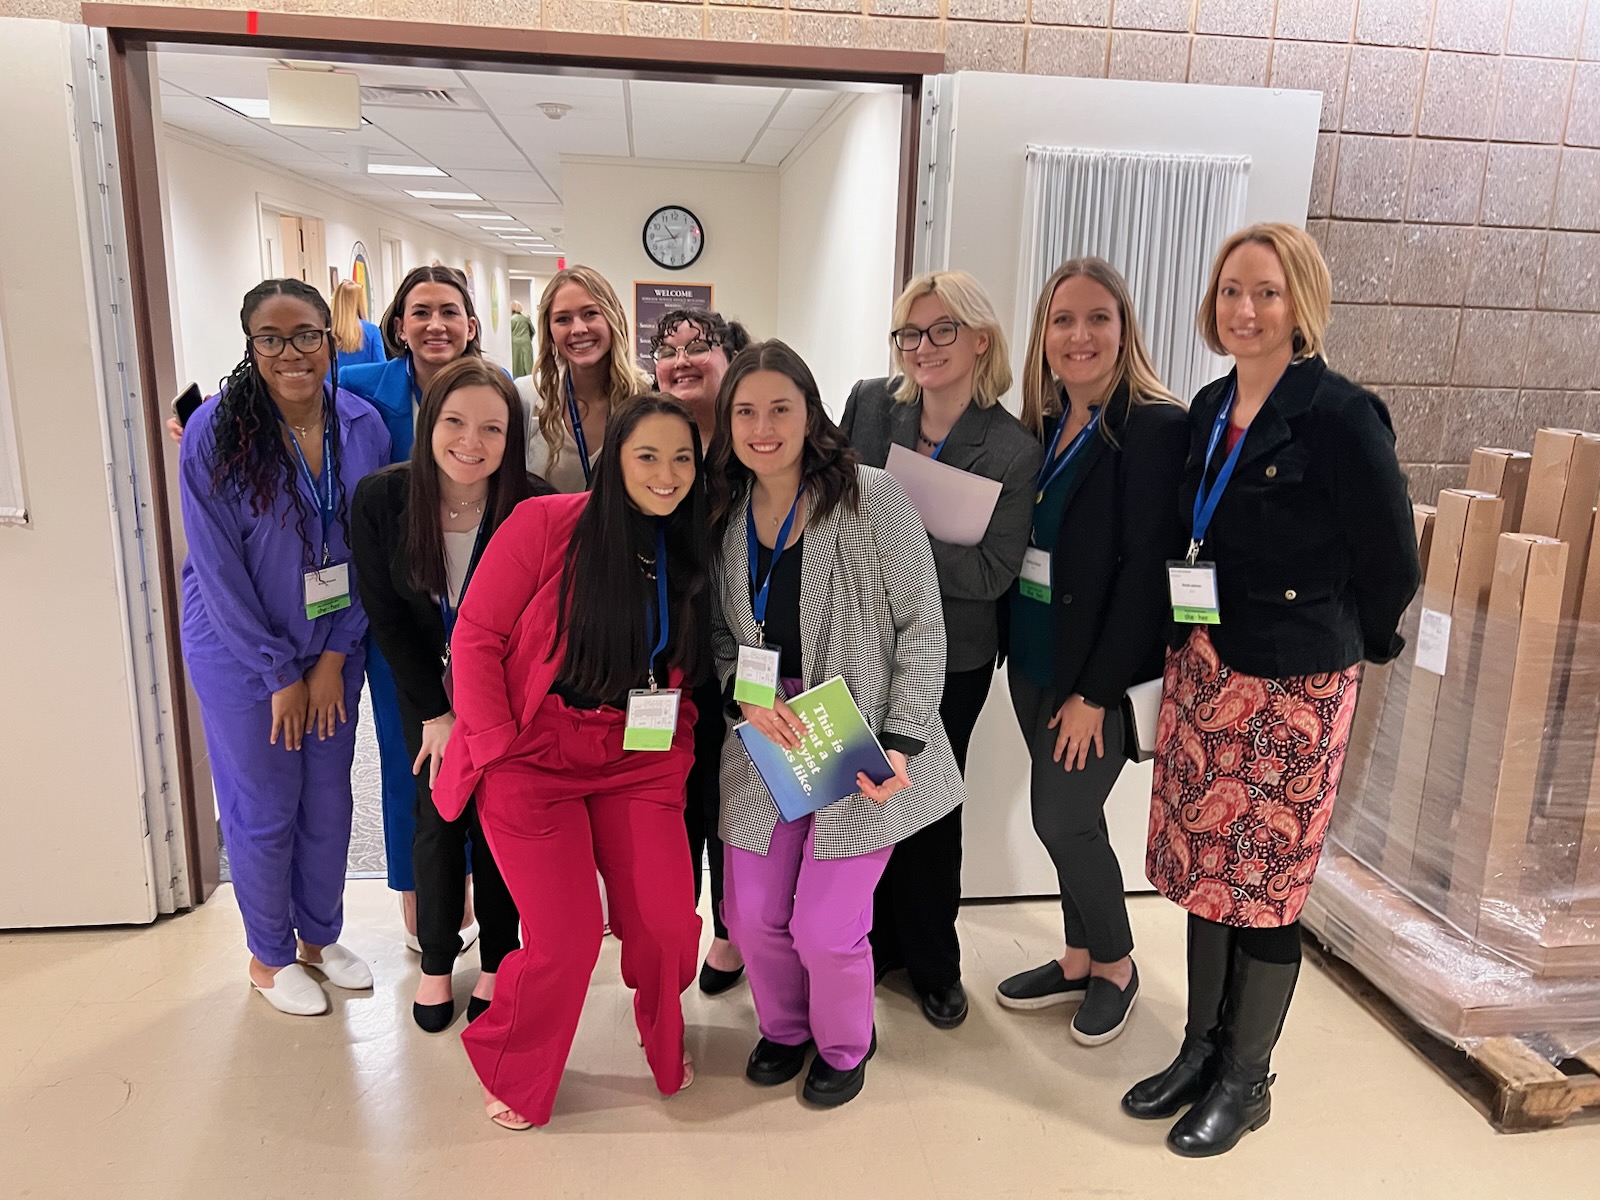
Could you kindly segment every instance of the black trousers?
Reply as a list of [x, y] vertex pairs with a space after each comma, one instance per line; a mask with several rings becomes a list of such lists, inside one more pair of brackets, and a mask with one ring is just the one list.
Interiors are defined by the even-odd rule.
[[[475, 912], [480, 929], [479, 944], [481, 970], [487, 973], [497, 972], [502, 960], [520, 945], [519, 913], [491, 852], [473, 800], [457, 820], [446, 822], [433, 803], [426, 767], [417, 777], [413, 858], [417, 900], [417, 937], [422, 949], [422, 973], [430, 975], [450, 975], [462, 947], [460, 932], [464, 914], [468, 844], [470, 840]], [[421, 748], [421, 723], [406, 719], [405, 734], [413, 760]]]
[[1087, 949], [1095, 962], [1112, 963], [1132, 953], [1133, 944], [1120, 868], [1108, 834], [1103, 808], [1125, 763], [1125, 724], [1120, 708], [1106, 711], [1103, 731], [1104, 755], [1098, 758], [1091, 747], [1085, 768], [1068, 772], [1052, 758], [1057, 732], [1047, 727], [1062, 702], [1051, 689], [1040, 689], [1014, 659], [1007, 665], [1011, 698], [1031, 756], [1030, 794], [1033, 825], [1056, 867], [1061, 897], [1066, 945]]
[[[904, 963], [914, 988], [921, 994], [942, 990], [960, 982], [960, 949], [956, 926], [961, 895], [962, 807], [958, 806], [948, 814], [896, 844], [874, 895], [874, 920], [870, 937], [875, 961], [880, 964]], [[940, 711], [958, 766], [965, 773], [967, 752], [974, 729], [993, 682], [994, 669], [988, 664], [973, 671], [947, 673]]]
[[696, 904], [700, 901], [703, 884], [703, 861], [708, 861], [714, 934], [718, 938], [727, 939], [729, 935], [722, 914], [724, 887], [723, 844], [718, 834], [720, 815], [720, 763], [728, 726], [722, 712], [722, 692], [714, 680], [695, 690], [694, 697], [698, 712], [694, 740], [695, 758], [686, 783], [685, 821], [694, 873]]

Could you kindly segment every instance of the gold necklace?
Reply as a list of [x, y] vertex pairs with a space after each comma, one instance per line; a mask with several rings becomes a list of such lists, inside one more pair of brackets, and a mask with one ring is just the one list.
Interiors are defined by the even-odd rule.
[[446, 507], [449, 519], [454, 520], [459, 519], [464, 513], [471, 511], [480, 513], [487, 497], [483, 496], [474, 501], [465, 502], [458, 508], [446, 500]]

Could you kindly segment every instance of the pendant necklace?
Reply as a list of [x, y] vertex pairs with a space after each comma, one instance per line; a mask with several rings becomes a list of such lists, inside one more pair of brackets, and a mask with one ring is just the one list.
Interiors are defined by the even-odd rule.
[[458, 508], [447, 501], [446, 506], [449, 519], [454, 520], [458, 519], [465, 513], [469, 511], [481, 513], [486, 497], [481, 497], [476, 500], [463, 503]]

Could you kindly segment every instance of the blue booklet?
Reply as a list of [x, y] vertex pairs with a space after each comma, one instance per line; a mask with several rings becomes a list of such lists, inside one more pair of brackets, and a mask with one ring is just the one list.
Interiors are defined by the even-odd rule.
[[745, 721], [734, 728], [785, 821], [793, 821], [858, 792], [856, 775], [862, 773], [879, 785], [893, 775], [893, 769], [842, 678], [837, 676], [792, 698], [787, 702], [809, 731], [798, 750], [785, 750]]

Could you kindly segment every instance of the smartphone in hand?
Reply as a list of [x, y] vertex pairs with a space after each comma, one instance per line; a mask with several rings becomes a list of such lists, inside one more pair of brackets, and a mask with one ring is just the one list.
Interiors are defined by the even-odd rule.
[[197, 383], [190, 383], [186, 389], [177, 397], [173, 404], [173, 409], [178, 421], [181, 426], [186, 426], [190, 418], [203, 402], [203, 397]]

